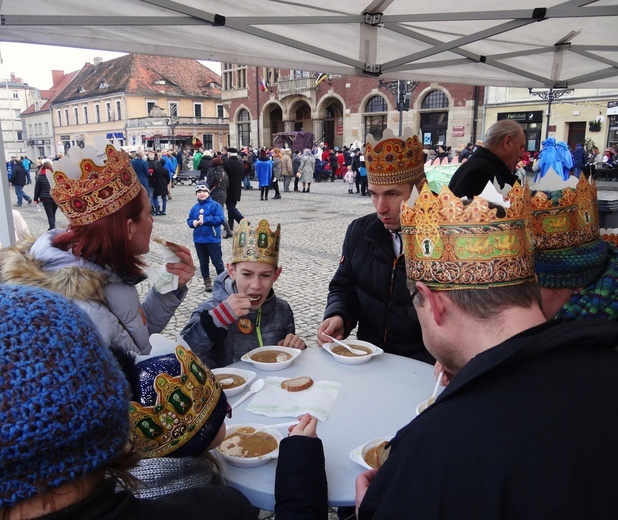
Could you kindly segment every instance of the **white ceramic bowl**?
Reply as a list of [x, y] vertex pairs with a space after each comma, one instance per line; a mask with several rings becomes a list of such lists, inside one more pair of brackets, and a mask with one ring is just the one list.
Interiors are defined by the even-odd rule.
[[223, 389], [226, 397], [230, 397], [235, 396], [243, 392], [249, 383], [256, 377], [256, 373], [252, 371], [244, 370], [236, 368], [228, 367], [213, 369], [212, 373], [216, 375], [219, 374], [231, 374], [243, 377], [245, 379], [245, 383], [236, 387], [228, 389]]
[[[221, 452], [218, 446], [216, 449], [217, 455], [230, 464], [235, 466], [248, 468], [261, 466], [277, 458], [279, 453], [279, 444], [283, 438], [280, 432], [275, 429], [264, 429], [264, 431], [276, 438], [277, 442], [277, 448], [271, 452], [259, 457], [246, 458], [242, 457], [235, 457]], [[239, 428], [245, 427], [262, 428], [265, 424], [249, 423], [244, 424], [230, 425], [226, 427], [226, 437], [234, 432]]]
[[341, 342], [353, 347], [356, 345], [368, 348], [373, 352], [364, 356], [345, 356], [334, 353], [331, 349], [337, 346], [336, 342], [323, 344], [323, 348], [331, 354], [336, 361], [345, 364], [355, 365], [367, 363], [374, 357], [383, 353], [382, 349], [368, 342], [354, 339], [352, 340], [342, 340]]
[[350, 459], [364, 467], [368, 469], [374, 469], [365, 461], [364, 457], [368, 450], [380, 444], [385, 441], [390, 441], [394, 436], [386, 436], [373, 439], [358, 447], [354, 449], [350, 452]]
[[[276, 346], [265, 346], [263, 347], [259, 347], [248, 352], [241, 357], [241, 360], [247, 362], [252, 363], [256, 369], [267, 371], [277, 371], [289, 367], [296, 358], [301, 355], [302, 351], [298, 349], [288, 347]], [[252, 359], [252, 355], [258, 352], [268, 351], [266, 350], [276, 350], [285, 352], [291, 355], [290, 359], [276, 363], [261, 362]]]

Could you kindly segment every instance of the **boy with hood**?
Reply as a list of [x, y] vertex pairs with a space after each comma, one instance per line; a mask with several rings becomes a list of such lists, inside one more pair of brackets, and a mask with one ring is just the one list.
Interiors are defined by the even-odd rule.
[[204, 184], [198, 184], [196, 188], [197, 202], [191, 209], [187, 221], [188, 226], [193, 229], [194, 244], [199, 259], [201, 272], [206, 292], [212, 292], [212, 282], [209, 275], [209, 260], [214, 264], [217, 274], [224, 272], [224, 265], [222, 260], [221, 239], [221, 226], [225, 219], [221, 205], [211, 199], [209, 188]]
[[306, 344], [295, 332], [294, 317], [290, 304], [274, 295], [273, 285], [282, 271], [278, 265], [280, 241], [280, 224], [273, 233], [267, 220], [261, 220], [255, 229], [250, 228], [247, 220], [243, 219], [234, 233], [232, 259], [225, 271], [215, 279], [212, 298], [199, 305], [183, 329], [181, 334], [190, 347], [204, 362], [211, 369], [225, 366], [235, 362], [256, 346], [275, 345], [304, 349]]

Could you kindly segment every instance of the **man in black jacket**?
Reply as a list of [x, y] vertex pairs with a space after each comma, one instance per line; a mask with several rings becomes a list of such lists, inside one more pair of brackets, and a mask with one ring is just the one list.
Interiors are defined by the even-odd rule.
[[[523, 190], [511, 200], [511, 209], [504, 219], [489, 213], [471, 223], [456, 215], [465, 206], [449, 198], [444, 204], [426, 190], [411, 207], [402, 209], [402, 227], [406, 237], [408, 277], [425, 344], [445, 370], [447, 387], [434, 403], [398, 432], [391, 442], [389, 457], [380, 469], [365, 472], [356, 479], [358, 519], [407, 518], [465, 520], [509, 518], [559, 520], [614, 518], [618, 503], [618, 445], [614, 436], [618, 428], [618, 354], [614, 349], [618, 342], [618, 324], [608, 320], [560, 321], [545, 322], [530, 249], [517, 246], [530, 232], [526, 209], [530, 202]], [[497, 231], [501, 236], [497, 243], [515, 247], [490, 250]], [[456, 245], [469, 244], [461, 256]], [[454, 254], [460, 257], [456, 270], [451, 259]]]
[[410, 302], [410, 295], [406, 284], [405, 265], [399, 215], [401, 202], [409, 198], [414, 185], [422, 183], [425, 179], [422, 146], [416, 137], [395, 138], [387, 129], [383, 140], [377, 143], [372, 140], [368, 141], [365, 152], [369, 190], [376, 212], [353, 221], [347, 230], [339, 266], [329, 286], [328, 300], [323, 322], [319, 325], [317, 339], [320, 344], [330, 341], [322, 332], [338, 339], [346, 338], [358, 323], [357, 339], [373, 343], [388, 352], [418, 359], [428, 362], [434, 361], [424, 348], [419, 324]]
[[223, 167], [228, 175], [229, 181], [226, 203], [226, 207], [228, 212], [228, 220], [230, 228], [233, 230], [235, 221], [239, 223], [244, 217], [235, 205], [241, 200], [242, 185], [244, 173], [244, 167], [242, 161], [238, 158], [238, 153], [236, 148], [231, 147], [227, 149], [228, 155], [228, 160], [224, 162]]
[[32, 198], [26, 194], [23, 190], [24, 186], [27, 181], [27, 177], [26, 172], [20, 160], [15, 159], [13, 163], [12, 168], [10, 182], [14, 187], [17, 198], [17, 202], [16, 206], [21, 208], [24, 198], [28, 204], [32, 204]]
[[497, 181], [501, 188], [506, 184], [513, 185], [519, 179], [513, 172], [517, 164], [523, 157], [526, 145], [525, 135], [519, 124], [510, 120], [501, 120], [490, 127], [486, 132], [484, 145], [480, 147], [470, 156], [468, 160], [457, 169], [450, 181], [449, 188], [456, 196], [461, 197], [465, 196], [472, 197], [481, 193], [488, 182]]

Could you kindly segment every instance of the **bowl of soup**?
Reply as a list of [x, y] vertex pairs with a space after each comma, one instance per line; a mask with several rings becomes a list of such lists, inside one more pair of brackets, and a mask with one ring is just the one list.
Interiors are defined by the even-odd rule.
[[263, 424], [246, 423], [248, 424], [231, 425], [226, 427], [226, 435], [223, 441], [216, 449], [218, 455], [231, 465], [248, 468], [261, 466], [278, 457], [279, 449], [279, 444], [282, 439], [281, 433], [275, 429], [264, 429], [256, 433], [257, 428], [264, 428]]
[[361, 355], [353, 353], [344, 347], [336, 343], [327, 343], [323, 344], [323, 348], [331, 354], [335, 360], [341, 363], [355, 365], [369, 362], [372, 358], [383, 353], [382, 349], [368, 342], [354, 339], [340, 341], [354, 349], [362, 351], [366, 353]]
[[386, 447], [388, 442], [394, 437], [392, 436], [386, 436], [373, 439], [356, 448], [350, 452], [350, 459], [368, 469], [379, 469], [385, 462], [390, 452], [390, 447]]
[[229, 367], [213, 369], [212, 371], [227, 397], [235, 396], [243, 392], [247, 386], [256, 377], [256, 373], [252, 371]]
[[243, 355], [240, 360], [253, 364], [256, 369], [267, 371], [275, 371], [284, 369], [290, 366], [294, 360], [303, 352], [298, 349], [288, 347], [272, 346], [264, 346], [252, 350]]

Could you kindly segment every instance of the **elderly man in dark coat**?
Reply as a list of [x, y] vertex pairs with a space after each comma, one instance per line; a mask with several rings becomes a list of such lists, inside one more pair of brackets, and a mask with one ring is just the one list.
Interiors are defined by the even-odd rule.
[[228, 175], [229, 181], [226, 204], [228, 215], [228, 222], [231, 229], [234, 227], [234, 221], [239, 223], [244, 217], [236, 207], [241, 198], [242, 186], [244, 171], [244, 167], [242, 162], [238, 156], [237, 148], [230, 147], [228, 150], [228, 160], [224, 162], [223, 167], [225, 171]]

